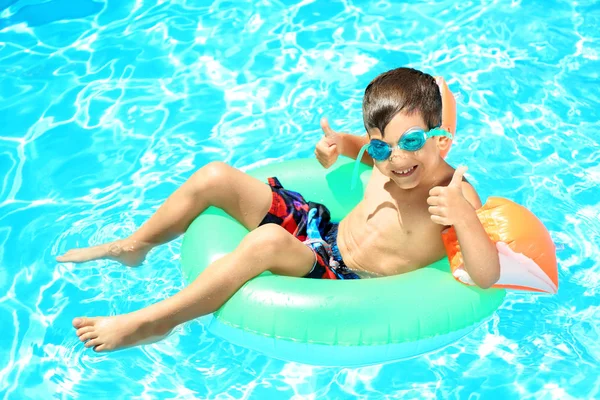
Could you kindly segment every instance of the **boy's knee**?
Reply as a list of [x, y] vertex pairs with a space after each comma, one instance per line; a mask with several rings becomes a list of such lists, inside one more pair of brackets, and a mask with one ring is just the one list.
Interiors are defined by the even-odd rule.
[[204, 189], [211, 188], [222, 183], [227, 182], [227, 177], [230, 172], [232, 167], [223, 162], [217, 161], [213, 161], [203, 167], [196, 172], [193, 177], [198, 188]]
[[245, 247], [247, 247], [250, 253], [264, 259], [276, 259], [278, 254], [284, 253], [288, 250], [292, 240], [298, 240], [281, 226], [274, 224], [266, 224], [252, 231], [242, 242]]

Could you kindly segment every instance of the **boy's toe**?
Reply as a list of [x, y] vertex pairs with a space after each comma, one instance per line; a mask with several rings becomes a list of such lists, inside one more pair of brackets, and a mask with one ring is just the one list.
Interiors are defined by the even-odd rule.
[[97, 346], [92, 349], [96, 352], [101, 352], [108, 351], [108, 350], [105, 344], [101, 344]]
[[95, 328], [92, 326], [84, 326], [84, 327], [77, 329], [76, 334], [78, 336], [80, 336], [89, 332], [90, 332]]
[[76, 318], [72, 321], [73, 327], [78, 328], [82, 328], [88, 326], [93, 325], [93, 319], [83, 317], [80, 317]]
[[97, 338], [94, 339], [90, 340], [87, 342], [86, 342], [84, 346], [87, 348], [94, 347], [99, 345], [103, 343]]
[[86, 333], [80, 336], [80, 341], [84, 342], [91, 339], [96, 339], [98, 336], [99, 335], [95, 332], [88, 332], [90, 333]]

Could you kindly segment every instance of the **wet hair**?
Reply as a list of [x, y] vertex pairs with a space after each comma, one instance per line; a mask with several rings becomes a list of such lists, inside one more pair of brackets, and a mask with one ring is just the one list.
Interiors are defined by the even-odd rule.
[[420, 113], [429, 130], [441, 126], [442, 110], [442, 102], [440, 90], [433, 76], [411, 68], [397, 68], [384, 73], [376, 77], [366, 88], [363, 100], [363, 114], [364, 124], [367, 131], [377, 127], [383, 137], [385, 128], [396, 115], [401, 112], [409, 114]]

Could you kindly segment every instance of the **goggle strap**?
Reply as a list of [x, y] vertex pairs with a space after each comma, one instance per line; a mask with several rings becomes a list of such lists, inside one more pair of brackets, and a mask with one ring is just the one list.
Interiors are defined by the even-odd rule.
[[453, 137], [451, 133], [444, 129], [439, 127], [431, 130], [427, 132], [427, 136], [425, 137], [430, 138], [440, 136], [446, 137], [452, 139], [453, 139]]
[[351, 190], [354, 190], [356, 186], [358, 179], [358, 173], [361, 161], [363, 156], [365, 152], [368, 148], [370, 144], [371, 143], [366, 143], [360, 150], [355, 162], [353, 173], [351, 186]]

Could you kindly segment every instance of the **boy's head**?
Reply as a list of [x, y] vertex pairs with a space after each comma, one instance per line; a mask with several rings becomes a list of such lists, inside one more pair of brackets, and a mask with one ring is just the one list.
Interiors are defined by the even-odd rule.
[[441, 125], [442, 111], [442, 99], [435, 78], [430, 75], [411, 68], [398, 68], [384, 73], [375, 78], [366, 88], [363, 100], [363, 115], [365, 128], [369, 132], [376, 127], [383, 135], [385, 129], [395, 115], [401, 112], [408, 115], [415, 113], [420, 115], [428, 129], [432, 129]]
[[398, 142], [404, 133], [414, 128], [427, 132], [440, 126], [442, 122], [442, 99], [439, 86], [433, 76], [411, 68], [398, 68], [379, 75], [366, 88], [363, 103], [363, 112], [364, 124], [371, 140], [380, 140], [392, 146], [393, 151], [388, 159], [374, 162], [378, 169], [385, 175], [389, 177], [403, 189], [411, 189], [417, 186], [424, 176], [435, 169], [441, 160], [440, 151], [449, 146], [449, 139], [444, 137], [435, 137], [427, 140], [422, 148], [416, 151], [410, 151], [397, 148]]

